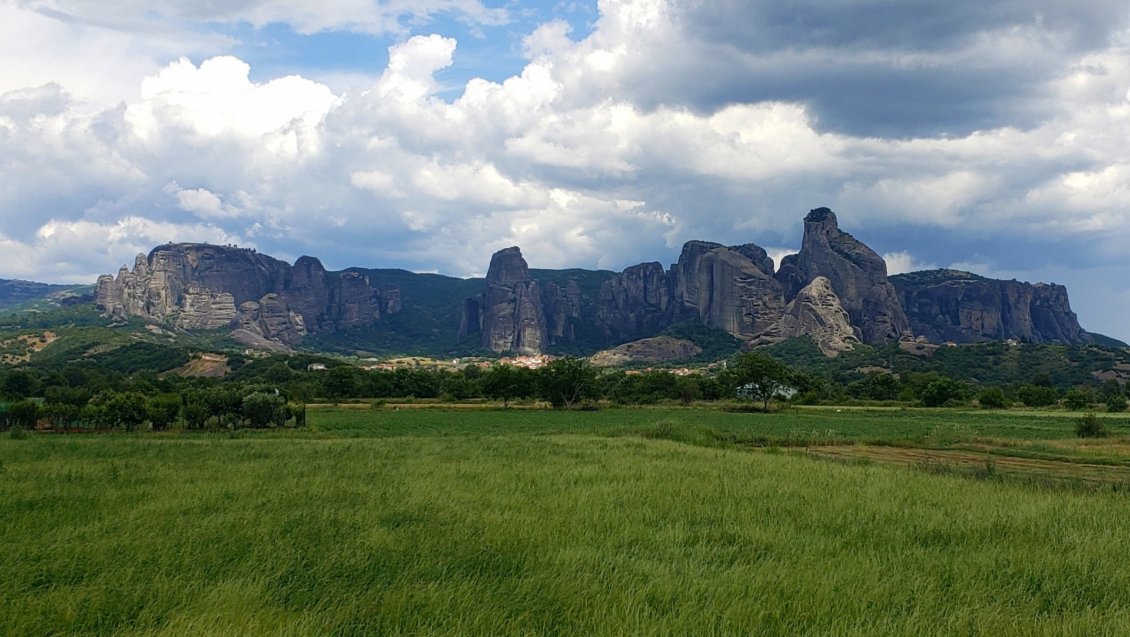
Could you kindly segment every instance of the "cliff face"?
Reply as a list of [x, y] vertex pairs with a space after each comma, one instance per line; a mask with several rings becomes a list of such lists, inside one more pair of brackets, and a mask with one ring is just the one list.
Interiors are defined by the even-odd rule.
[[397, 347], [425, 340], [438, 351], [478, 349], [529, 354], [560, 347], [589, 351], [654, 336], [676, 323], [692, 320], [729, 333], [752, 347], [808, 334], [828, 356], [860, 343], [879, 344], [912, 335], [938, 342], [1012, 338], [1034, 342], [1087, 343], [1093, 340], [1079, 325], [1062, 286], [991, 280], [966, 273], [928, 272], [888, 277], [881, 256], [840, 229], [833, 211], [820, 207], [807, 214], [800, 253], [785, 258], [776, 272], [765, 250], [755, 244], [725, 245], [701, 241], [686, 242], [676, 263], [665, 269], [659, 262], [641, 263], [619, 273], [581, 270], [531, 270], [517, 246], [494, 253], [484, 282], [395, 270], [352, 269], [329, 273], [315, 257], [301, 257], [292, 265], [251, 250], [198, 244], [169, 244], [137, 257], [133, 266], [98, 278], [95, 302], [108, 316], [137, 317], [183, 329], [231, 329], [238, 340], [259, 347], [288, 347], [300, 343], [306, 334], [348, 335], [348, 347], [372, 334], [375, 350], [399, 338]]
[[239, 338], [254, 345], [273, 344], [287, 346], [298, 344], [308, 331], [326, 331], [370, 323], [381, 317], [382, 295], [370, 286], [364, 275], [353, 272], [329, 274], [316, 258], [302, 256], [294, 266], [252, 250], [202, 244], [167, 244], [136, 258], [133, 270], [122, 267], [117, 276], [103, 275], [97, 281], [94, 303], [106, 314], [116, 318], [137, 317], [156, 322], [169, 322], [181, 329], [210, 329], [231, 328]]
[[481, 305], [482, 337], [482, 346], [496, 353], [511, 352], [522, 354], [534, 354], [542, 352], [547, 344], [546, 317], [542, 305], [541, 291], [537, 281], [531, 280], [526, 262], [516, 246], [495, 253], [492, 257], [486, 280], [486, 287]]
[[924, 336], [934, 342], [1014, 339], [1038, 343], [1091, 343], [1093, 338], [1079, 325], [1076, 315], [1070, 308], [1066, 289], [1061, 285], [987, 279], [970, 273], [951, 270], [935, 270], [898, 275], [892, 278], [915, 334]]
[[753, 347], [774, 343], [800, 336], [809, 335], [826, 356], [833, 357], [859, 343], [855, 328], [851, 325], [849, 317], [827, 278], [821, 276], [816, 278], [800, 291], [797, 295], [785, 308], [781, 318], [777, 323], [749, 343]]
[[671, 268], [676, 305], [675, 318], [696, 318], [708, 326], [723, 330], [738, 338], [749, 339], [761, 333], [779, 320], [785, 305], [780, 284], [774, 279], [772, 263], [763, 249], [751, 244], [731, 247], [696, 241], [685, 244], [678, 262]]
[[897, 339], [909, 333], [909, 324], [894, 287], [888, 280], [885, 262], [879, 255], [865, 245], [839, 229], [835, 214], [827, 208], [818, 208], [811, 211], [804, 219], [804, 233], [800, 253], [783, 258], [777, 278], [784, 286], [787, 300], [791, 300], [816, 277], [822, 276], [827, 278], [863, 342], [870, 344], [879, 344]]

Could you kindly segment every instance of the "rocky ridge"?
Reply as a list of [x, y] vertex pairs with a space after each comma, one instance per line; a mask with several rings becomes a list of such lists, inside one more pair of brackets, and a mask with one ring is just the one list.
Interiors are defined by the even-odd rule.
[[1080, 327], [1075, 313], [1071, 311], [1066, 288], [1061, 285], [1040, 283], [1032, 284], [1011, 280], [996, 280], [957, 270], [936, 270], [895, 276], [892, 280], [907, 314], [913, 332], [933, 342], [964, 342], [972, 340], [1015, 340], [1037, 343], [1091, 343], [1093, 337]]
[[369, 325], [380, 317], [386, 295], [370, 286], [366, 277], [356, 272], [328, 273], [315, 257], [301, 257], [293, 266], [253, 250], [205, 244], [182, 243], [159, 246], [146, 255], [137, 255], [132, 270], [123, 265], [116, 277], [104, 274], [97, 279], [94, 304], [105, 314], [118, 320], [133, 316], [187, 330], [231, 329], [234, 339], [256, 348], [285, 348], [299, 344], [309, 331], [339, 330], [347, 327]]
[[1044, 343], [1088, 343], [1092, 337], [1079, 326], [1062, 286], [991, 280], [966, 273], [928, 272], [889, 277], [880, 255], [841, 229], [833, 211], [818, 207], [805, 216], [801, 251], [784, 259], [777, 270], [764, 249], [752, 243], [730, 245], [701, 241], [686, 242], [676, 262], [665, 269], [659, 262], [642, 263], [618, 272], [578, 270], [531, 270], [517, 246], [495, 252], [485, 279], [466, 280], [394, 270], [327, 271], [315, 257], [301, 257], [292, 265], [251, 250], [203, 244], [169, 244], [137, 257], [132, 268], [98, 278], [95, 302], [106, 315], [118, 318], [136, 317], [182, 329], [231, 329], [233, 337], [253, 347], [291, 348], [310, 335], [337, 335], [351, 342], [374, 335], [365, 347], [377, 348], [396, 339], [427, 339], [437, 351], [539, 353], [547, 351], [591, 352], [653, 336], [687, 320], [726, 332], [752, 348], [801, 335], [811, 336], [826, 355], [834, 355], [859, 343], [878, 344], [919, 337], [936, 342], [1013, 338]]

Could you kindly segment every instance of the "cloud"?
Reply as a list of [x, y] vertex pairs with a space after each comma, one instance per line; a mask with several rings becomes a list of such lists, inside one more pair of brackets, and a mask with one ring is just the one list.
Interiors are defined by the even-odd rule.
[[[121, 34], [173, 28], [192, 31], [197, 20], [285, 21], [297, 28], [374, 30], [442, 14], [485, 23], [507, 17], [476, 2], [327, 4], [319, 16], [299, 2], [264, 3], [249, 0], [220, 7], [158, 3], [149, 18], [127, 1], [99, 16], [81, 2], [36, 3], [37, 14], [0, 5], [60, 51], [65, 37], [105, 38], [110, 63], [122, 62], [133, 83], [97, 109], [84, 96], [90, 81], [64, 74], [56, 82], [21, 80], [0, 94], [0, 235], [13, 260], [5, 275], [60, 277], [114, 267], [154, 244], [173, 239], [252, 243], [284, 259], [314, 253], [331, 266], [396, 266], [461, 275], [483, 273], [491, 251], [517, 243], [532, 266], [622, 268], [640, 261], [674, 261], [684, 240], [767, 244], [776, 260], [799, 245], [803, 213], [821, 204], [836, 209], [842, 227], [887, 256], [891, 272], [964, 262], [1023, 277], [1119, 268], [1130, 232], [1130, 166], [1123, 147], [1130, 134], [1130, 55], [1118, 32], [1126, 27], [1121, 3], [1087, 2], [1065, 13], [1058, 3], [959, 3], [960, 11], [913, 16], [895, 2], [776, 4], [707, 3], [673, 0], [602, 0], [591, 33], [577, 38], [566, 22], [551, 20], [514, 39], [527, 61], [521, 71], [496, 80], [473, 78], [452, 89], [449, 74], [468, 42], [443, 34], [403, 36], [389, 46], [388, 63], [363, 90], [347, 92], [293, 73], [261, 78], [247, 61], [232, 55], [191, 56], [179, 52], [147, 69], [151, 53], [132, 61]], [[1097, 313], [1101, 304], [1086, 300], [1115, 293], [1117, 280], [1102, 276], [1072, 298]], [[58, 54], [92, 77], [118, 78], [69, 53]]]
[[329, 30], [346, 30], [371, 33], [404, 32], [406, 21], [428, 21], [441, 14], [448, 14], [474, 24], [494, 25], [507, 23], [509, 16], [505, 8], [491, 8], [476, 0], [325, 0], [315, 3], [304, 0], [239, 0], [227, 2], [181, 2], [174, 0], [121, 0], [111, 3], [98, 3], [87, 0], [29, 0], [24, 4], [34, 11], [73, 23], [95, 24], [122, 31], [161, 30], [183, 23], [247, 22], [258, 28], [275, 23], [288, 23], [301, 33], [312, 33]]
[[882, 257], [886, 263], [888, 275], [894, 275], [923, 270], [937, 269], [937, 265], [918, 262], [909, 252], [905, 251], [896, 252], [883, 254]]

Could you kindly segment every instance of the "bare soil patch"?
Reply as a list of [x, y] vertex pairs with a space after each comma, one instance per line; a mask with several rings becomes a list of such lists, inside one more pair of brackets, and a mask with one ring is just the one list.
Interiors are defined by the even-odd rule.
[[1111, 483], [1130, 482], [1130, 467], [1019, 457], [995, 453], [990, 449], [983, 450], [931, 449], [903, 447], [862, 445], [815, 446], [806, 449], [807, 455], [845, 462], [867, 461], [882, 464], [906, 466], [930, 470], [952, 470], [961, 472], [998, 473], [1027, 478]]

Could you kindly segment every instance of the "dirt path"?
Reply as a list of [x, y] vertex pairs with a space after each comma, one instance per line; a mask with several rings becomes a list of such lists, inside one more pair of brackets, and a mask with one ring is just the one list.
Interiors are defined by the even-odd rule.
[[807, 455], [841, 461], [855, 461], [862, 460], [885, 464], [907, 466], [931, 470], [944, 470], [949, 469], [973, 472], [997, 472], [1010, 475], [1042, 479], [1069, 480], [1110, 483], [1119, 482], [1130, 482], [1130, 467], [1125, 467], [1017, 457], [965, 450], [939, 450], [915, 448], [857, 445], [811, 447], [806, 449]]

